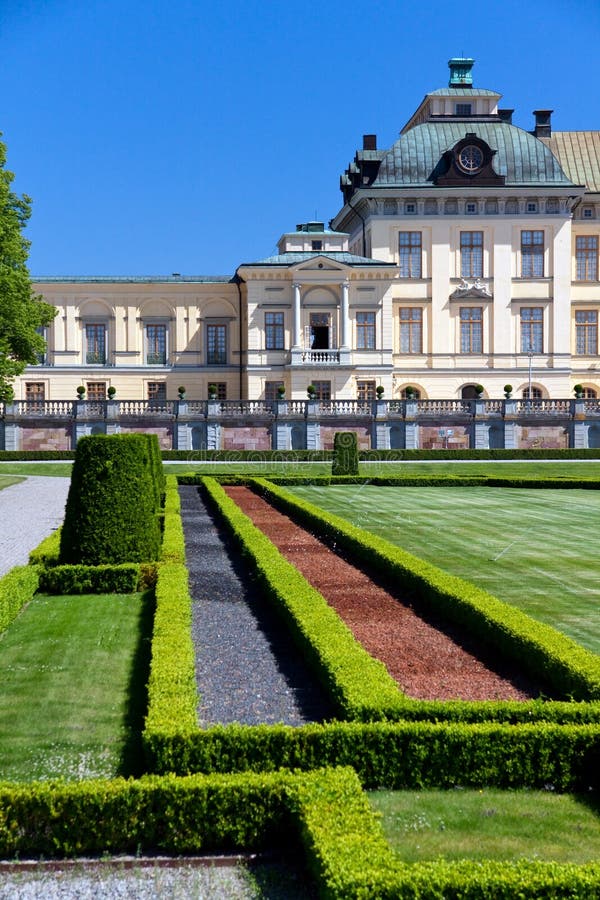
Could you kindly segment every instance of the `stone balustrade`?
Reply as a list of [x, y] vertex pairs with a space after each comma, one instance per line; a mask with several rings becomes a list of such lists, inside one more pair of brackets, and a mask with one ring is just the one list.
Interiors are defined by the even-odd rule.
[[419, 448], [444, 449], [526, 448], [531, 447], [558, 449], [600, 447], [600, 401], [579, 399], [537, 400], [516, 399], [340, 400], [151, 400], [116, 400], [20, 401], [0, 405], [0, 447], [8, 450], [71, 449], [82, 435], [93, 433], [125, 433], [129, 431], [155, 431], [164, 449], [330, 449], [335, 431], [357, 430], [361, 449]]

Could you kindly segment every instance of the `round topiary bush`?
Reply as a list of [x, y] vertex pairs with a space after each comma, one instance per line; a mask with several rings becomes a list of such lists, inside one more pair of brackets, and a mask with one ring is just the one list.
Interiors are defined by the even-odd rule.
[[158, 444], [156, 436], [143, 434], [125, 435], [95, 435], [81, 438], [77, 446], [61, 537], [60, 563], [91, 564], [134, 562], [157, 560], [161, 541], [158, 502], [161, 488], [156, 485]]

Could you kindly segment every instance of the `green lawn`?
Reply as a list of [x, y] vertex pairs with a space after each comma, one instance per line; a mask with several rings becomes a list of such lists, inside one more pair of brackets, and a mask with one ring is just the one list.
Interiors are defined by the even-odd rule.
[[508, 861], [525, 858], [532, 860], [582, 864], [600, 857], [600, 820], [595, 798], [555, 794], [549, 791], [504, 791], [486, 788], [479, 790], [373, 792], [369, 795], [373, 808], [382, 815], [382, 822], [386, 836], [396, 853], [407, 863], [430, 861], [439, 858], [447, 860], [469, 859], [474, 860], [491, 859]]
[[[360, 470], [363, 475], [403, 476], [482, 475], [498, 476], [600, 479], [600, 460], [596, 462], [580, 461], [551, 461], [546, 463], [515, 461], [500, 462], [423, 461], [419, 462], [361, 463]], [[182, 474], [192, 472], [208, 475], [222, 474], [279, 475], [315, 475], [331, 473], [331, 462], [301, 463], [229, 461], [222, 463], [207, 462], [202, 464], [164, 462], [164, 470], [169, 474]], [[44, 475], [70, 477], [72, 462], [39, 461], [30, 463], [16, 462], [0, 462], [0, 474], [25, 476], [30, 475]]]
[[474, 582], [495, 595], [569, 635], [594, 652], [600, 652], [600, 492], [589, 490], [562, 490], [542, 489], [377, 487], [369, 485], [335, 485], [328, 487], [298, 486], [290, 489], [297, 495], [339, 515], [448, 571]]
[[61, 777], [72, 779], [112, 776], [139, 772], [142, 763], [139, 735], [145, 710], [145, 686], [148, 674], [149, 630], [151, 623], [150, 601], [147, 594], [56, 597], [37, 596], [1, 637], [0, 645], [0, 779], [25, 781]]
[[8, 476], [0, 475], [0, 490], [1, 490], [14, 484], [22, 482], [24, 480], [22, 477]]

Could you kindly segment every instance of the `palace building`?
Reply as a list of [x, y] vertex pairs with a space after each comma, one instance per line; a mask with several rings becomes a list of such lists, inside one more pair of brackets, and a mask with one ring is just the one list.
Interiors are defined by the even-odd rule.
[[85, 387], [87, 401], [103, 401], [113, 393], [118, 400], [163, 402], [176, 399], [182, 386], [188, 401], [204, 401], [214, 392], [219, 401], [244, 401], [306, 400], [309, 384], [321, 403], [367, 403], [379, 396], [394, 402], [413, 396], [419, 401], [505, 398], [505, 385], [511, 385], [513, 398], [538, 402], [572, 398], [575, 385], [585, 401], [600, 398], [600, 358], [598, 353], [600, 201], [600, 131], [553, 132], [550, 109], [535, 110], [531, 132], [512, 124], [513, 110], [500, 108], [501, 94], [473, 86], [473, 59], [450, 59], [449, 86], [428, 92], [391, 147], [380, 149], [375, 135], [367, 135], [340, 180], [343, 204], [328, 224], [308, 221], [280, 238], [277, 255], [240, 264], [233, 276], [35, 278], [35, 289], [59, 311], [47, 335], [47, 355], [15, 381], [15, 400], [39, 403], [74, 399], [78, 385]]

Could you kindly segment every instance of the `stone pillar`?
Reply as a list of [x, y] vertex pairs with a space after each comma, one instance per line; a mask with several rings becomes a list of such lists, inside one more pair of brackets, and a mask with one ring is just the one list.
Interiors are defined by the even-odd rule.
[[349, 349], [349, 334], [350, 330], [349, 315], [349, 281], [345, 280], [341, 285], [342, 294], [341, 297], [341, 338], [340, 349]]
[[506, 399], [504, 406], [504, 449], [518, 449], [518, 436], [516, 418], [516, 401], [512, 399]]
[[301, 284], [298, 282], [293, 282], [293, 332], [292, 349], [301, 349]]
[[477, 399], [474, 401], [475, 409], [474, 436], [474, 449], [489, 449], [489, 431], [490, 423], [485, 417], [485, 401]]
[[405, 449], [419, 449], [419, 428], [418, 424], [415, 420], [417, 415], [418, 407], [418, 401], [407, 399], [405, 403]]
[[575, 449], [587, 449], [589, 444], [589, 438], [588, 433], [589, 429], [589, 425], [585, 420], [585, 400], [576, 399], [574, 402], [574, 410], [572, 430], [572, 439], [571, 446]]
[[21, 449], [21, 437], [20, 428], [17, 424], [6, 422], [4, 426], [4, 450], [11, 451], [16, 451]]
[[315, 400], [308, 400], [306, 406], [306, 449], [311, 450], [321, 450], [319, 413], [319, 402]]

